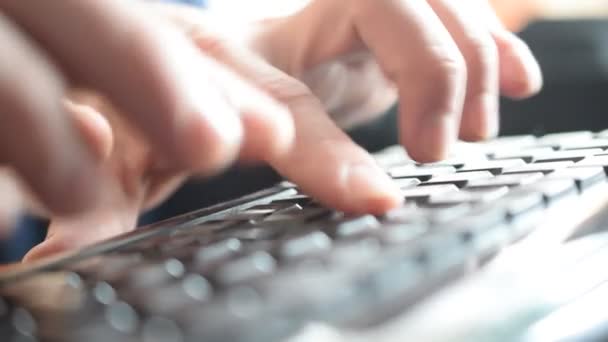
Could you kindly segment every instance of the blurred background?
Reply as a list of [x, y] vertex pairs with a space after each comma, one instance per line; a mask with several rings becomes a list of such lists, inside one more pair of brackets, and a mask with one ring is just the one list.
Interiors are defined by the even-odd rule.
[[[608, 128], [608, 0], [490, 0], [505, 24], [520, 35], [529, 45], [539, 61], [544, 74], [545, 84], [543, 91], [536, 97], [522, 101], [501, 100], [501, 135], [526, 134], [542, 134], [552, 132], [579, 130], [591, 130], [596, 131]], [[149, 223], [224, 201], [268, 186], [279, 180], [278, 176], [268, 168], [245, 168], [235, 167], [222, 175], [210, 180], [192, 182], [183, 187], [170, 199], [155, 211], [144, 216], [141, 223]], [[204, 4], [210, 8], [236, 20], [245, 20], [289, 13], [309, 0], [187, 0], [194, 4]], [[45, 222], [26, 217], [12, 240], [0, 241], [0, 263], [19, 260], [29, 248], [42, 240], [45, 234]], [[397, 142], [395, 127], [395, 107], [377, 121], [349, 132], [355, 140], [368, 149], [374, 151]]]

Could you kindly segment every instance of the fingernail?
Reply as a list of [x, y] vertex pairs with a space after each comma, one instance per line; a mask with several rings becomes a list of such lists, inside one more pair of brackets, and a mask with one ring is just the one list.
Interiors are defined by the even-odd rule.
[[401, 204], [403, 200], [401, 193], [398, 187], [386, 173], [381, 170], [378, 166], [366, 164], [358, 164], [350, 167], [349, 172], [348, 185], [350, 189], [352, 197], [353, 205], [358, 211], [379, 214], [383, 213]]

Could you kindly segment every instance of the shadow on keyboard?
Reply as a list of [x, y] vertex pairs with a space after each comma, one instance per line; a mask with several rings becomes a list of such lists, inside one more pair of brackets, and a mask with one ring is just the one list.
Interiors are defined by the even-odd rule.
[[[608, 317], [597, 312], [586, 321], [588, 326], [569, 327], [559, 322], [570, 320], [596, 300], [608, 298], [605, 283], [608, 278], [608, 237], [601, 234], [585, 235], [580, 232], [599, 232], [608, 212], [608, 131], [600, 133], [578, 132], [548, 135], [506, 137], [483, 143], [458, 145], [453, 158], [437, 163], [421, 165], [409, 159], [403, 149], [394, 146], [375, 155], [377, 160], [402, 188], [405, 205], [383, 216], [353, 216], [327, 209], [286, 182], [260, 192], [216, 206], [183, 215], [83, 249], [0, 273], [0, 335], [3, 341], [293, 341], [544, 341], [576, 336], [605, 339]], [[582, 236], [581, 240], [567, 242], [574, 236]]]

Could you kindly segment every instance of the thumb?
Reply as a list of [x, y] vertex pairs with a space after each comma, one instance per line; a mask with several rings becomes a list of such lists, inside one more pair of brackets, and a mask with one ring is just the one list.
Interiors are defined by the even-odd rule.
[[107, 119], [97, 110], [92, 106], [74, 102], [66, 98], [64, 104], [76, 128], [93, 154], [99, 161], [103, 161], [108, 158], [112, 150], [114, 137], [111, 126]]
[[114, 198], [103, 206], [84, 213], [66, 217], [56, 217], [51, 220], [46, 239], [28, 252], [23, 261], [28, 262], [65, 251], [84, 247], [99, 241], [133, 230], [136, 225], [137, 220], [140, 209], [140, 200]]

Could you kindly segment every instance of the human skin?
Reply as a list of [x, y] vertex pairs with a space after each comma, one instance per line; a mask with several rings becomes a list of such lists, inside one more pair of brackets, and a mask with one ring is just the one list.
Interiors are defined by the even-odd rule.
[[[474, 141], [497, 134], [498, 94], [519, 98], [534, 94], [542, 84], [537, 64], [525, 45], [503, 27], [484, 1], [466, 5], [449, 0], [431, 0], [427, 2], [318, 0], [293, 15], [244, 24], [242, 34], [233, 34], [240, 28], [223, 26], [221, 21], [185, 7], [162, 5], [150, 6], [152, 21], [182, 32], [183, 40], [192, 43], [201, 58], [182, 61], [185, 66], [197, 65], [210, 74], [204, 76], [209, 82], [189, 88], [190, 94], [195, 88], [205, 99], [208, 92], [217, 93], [214, 86], [220, 87], [222, 94], [207, 119], [214, 120], [228, 106], [237, 109], [237, 121], [223, 124], [211, 141], [202, 141], [186, 146], [188, 156], [196, 156], [202, 146], [209, 148], [204, 155], [214, 156], [210, 161], [175, 162], [160, 149], [132, 112], [138, 106], [125, 106], [111, 96], [115, 92], [84, 92], [63, 105], [94, 164], [113, 183], [85, 210], [60, 213], [34, 190], [37, 206], [53, 217], [46, 241], [32, 250], [25, 259], [31, 260], [66, 249], [80, 246], [133, 229], [138, 212], [160, 201], [188, 176], [216, 173], [235, 159], [266, 162], [325, 205], [347, 212], [380, 214], [400, 204], [400, 193], [369, 154], [351, 141], [339, 127], [359, 123], [382, 111], [399, 99], [403, 105], [399, 117], [401, 141], [413, 157], [424, 162], [445, 158], [456, 138]], [[206, 131], [197, 129], [193, 134], [195, 139], [209, 139]], [[219, 137], [232, 129], [237, 141]], [[485, 19], [472, 22], [471, 17]]]

